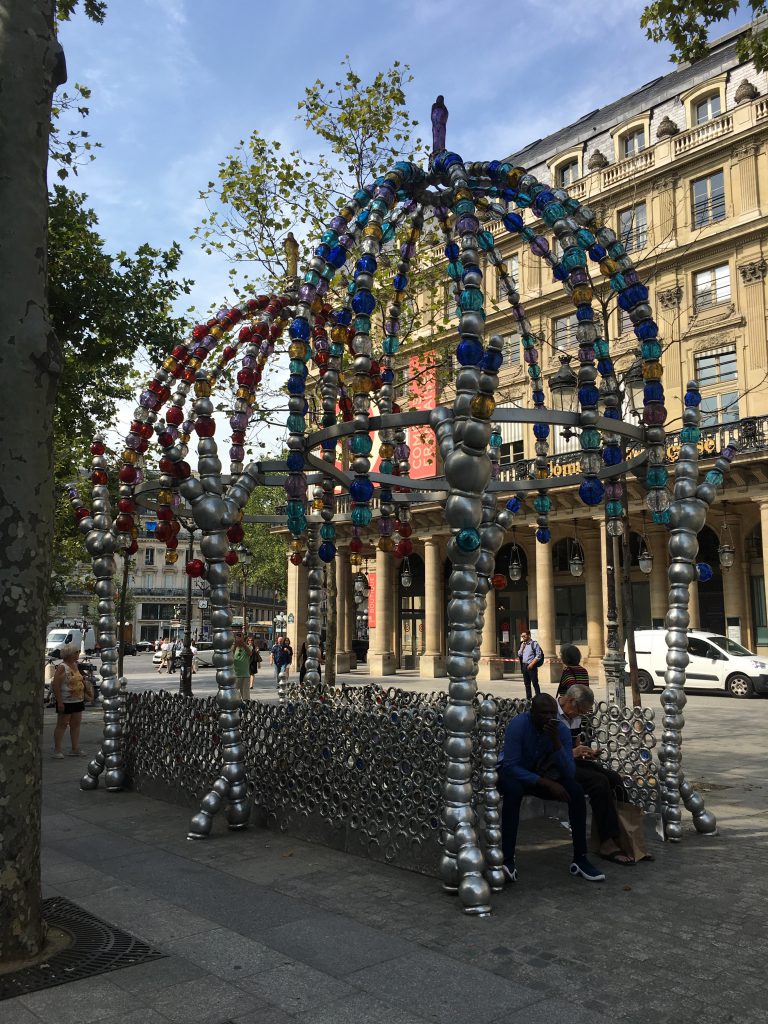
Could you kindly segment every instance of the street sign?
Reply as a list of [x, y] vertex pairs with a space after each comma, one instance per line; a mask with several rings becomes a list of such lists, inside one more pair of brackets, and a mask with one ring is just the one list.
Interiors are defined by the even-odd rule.
[[200, 610], [204, 610], [208, 608], [208, 601], [204, 599], [198, 601], [198, 607]]

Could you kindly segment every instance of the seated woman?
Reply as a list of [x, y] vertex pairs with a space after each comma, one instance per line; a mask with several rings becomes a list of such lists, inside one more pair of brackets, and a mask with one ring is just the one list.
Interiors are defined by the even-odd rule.
[[564, 666], [558, 686], [557, 697], [561, 696], [566, 693], [570, 686], [577, 684], [589, 687], [589, 676], [587, 671], [581, 664], [581, 651], [574, 645], [564, 645], [560, 651], [560, 659]]

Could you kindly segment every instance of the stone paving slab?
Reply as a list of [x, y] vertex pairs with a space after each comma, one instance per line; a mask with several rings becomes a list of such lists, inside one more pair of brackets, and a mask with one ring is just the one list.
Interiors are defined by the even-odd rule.
[[[596, 886], [569, 876], [569, 836], [550, 818], [522, 823], [518, 859], [522, 880], [493, 898], [493, 916], [483, 921], [462, 916], [456, 899], [442, 894], [436, 880], [254, 828], [232, 833], [218, 820], [210, 841], [187, 842], [188, 811], [132, 793], [81, 792], [77, 785], [83, 762], [45, 760], [43, 873], [47, 893], [60, 893], [161, 948], [168, 958], [0, 1003], [1, 1024], [162, 1024], [173, 1020], [187, 1024], [346, 1024], [442, 1024], [539, 1024], [602, 1024], [766, 1024], [765, 907], [768, 875], [763, 869], [768, 838], [767, 702], [694, 697], [688, 705], [684, 763], [720, 820], [720, 836], [700, 838], [688, 825], [684, 842], [671, 846], [650, 839], [657, 861], [628, 869], [606, 864], [607, 883]], [[86, 722], [82, 742], [89, 752], [96, 751], [98, 721], [95, 715]]]

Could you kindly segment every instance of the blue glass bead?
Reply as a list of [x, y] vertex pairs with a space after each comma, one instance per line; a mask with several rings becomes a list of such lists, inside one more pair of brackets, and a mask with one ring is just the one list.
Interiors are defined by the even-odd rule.
[[391, 474], [394, 468], [392, 460], [382, 460], [379, 465], [379, 472], [383, 474]]
[[493, 349], [488, 349], [484, 355], [481, 364], [482, 369], [491, 372], [496, 372], [501, 366], [503, 362], [503, 352]]
[[[333, 438], [328, 438], [322, 442], [322, 449], [326, 451], [332, 451], [336, 448], [337, 440]], [[334, 423], [324, 424], [325, 425], [332, 425]]]
[[491, 448], [499, 448], [503, 443], [503, 438], [501, 434], [495, 431], [491, 433], [489, 440], [489, 444]]
[[309, 339], [310, 335], [310, 326], [308, 320], [303, 317], [297, 317], [292, 322], [289, 329], [289, 337], [294, 340], [300, 340], [305, 341]]
[[586, 265], [586, 258], [583, 251], [578, 246], [570, 246], [564, 252], [561, 261], [562, 265], [569, 271], [585, 267]]
[[548, 205], [543, 212], [542, 218], [545, 223], [551, 227], [559, 220], [563, 219], [568, 214], [565, 208], [561, 203], [553, 202]]
[[341, 357], [344, 352], [344, 346], [337, 342], [330, 342], [329, 352], [332, 357]]
[[605, 418], [612, 419], [622, 419], [621, 414], [619, 409], [613, 407], [609, 407], [604, 410], [603, 414]]
[[[542, 188], [535, 191], [535, 198], [533, 206], [536, 211], [540, 213], [547, 205], [555, 201], [555, 197], [551, 191], [546, 188]], [[530, 190], [533, 194], [534, 189]]]
[[463, 263], [459, 260], [448, 263], [447, 271], [448, 275], [454, 280], [459, 280], [462, 276], [464, 272], [464, 268]]
[[413, 177], [415, 172], [417, 169], [414, 165], [406, 161], [399, 161], [394, 164], [394, 169], [400, 172], [405, 181]]
[[589, 506], [596, 506], [602, 501], [604, 494], [604, 486], [598, 478], [587, 477], [582, 482], [579, 488], [579, 496], [582, 502]]
[[652, 521], [658, 525], [665, 525], [669, 526], [671, 523], [671, 513], [670, 509], [663, 509], [665, 510], [652, 512]]
[[373, 311], [376, 305], [376, 300], [372, 293], [366, 289], [362, 289], [354, 295], [352, 302], [352, 308], [355, 313], [369, 316]]
[[620, 518], [623, 514], [623, 505], [621, 501], [611, 500], [606, 503], [606, 513], [611, 518]]
[[600, 449], [600, 434], [598, 430], [590, 428], [581, 432], [580, 437], [580, 444], [582, 449], [587, 451]]
[[369, 212], [367, 209], [362, 211], [358, 214], [356, 219], [359, 224], [364, 226], [367, 222], [369, 218]]
[[484, 355], [483, 345], [477, 340], [472, 338], [464, 338], [458, 345], [456, 351], [456, 355], [459, 362], [462, 366], [475, 365], [480, 365]]
[[323, 540], [334, 540], [336, 536], [336, 527], [331, 523], [323, 523], [320, 528], [320, 535]]
[[651, 339], [655, 339], [658, 335], [659, 328], [655, 321], [651, 319], [646, 319], [637, 324], [633, 330], [637, 338], [642, 341]]
[[446, 258], [450, 261], [455, 261], [458, 257], [460, 253], [459, 247], [455, 242], [451, 242], [446, 245], [444, 250]]
[[507, 187], [502, 190], [501, 196], [507, 203], [515, 201], [517, 194], [517, 190]]
[[361, 188], [355, 192], [354, 198], [356, 202], [360, 205], [364, 205], [370, 200], [371, 196], [371, 192], [365, 188]]
[[479, 532], [474, 529], [464, 529], [459, 531], [456, 537], [457, 546], [464, 552], [468, 552], [476, 550], [480, 545], [481, 540]]
[[540, 514], [547, 514], [551, 511], [552, 505], [552, 499], [547, 495], [537, 495], [533, 500], [534, 509]]
[[705, 479], [707, 482], [719, 487], [723, 485], [724, 478], [723, 474], [717, 470], [711, 470], [706, 474]]
[[641, 355], [644, 360], [656, 360], [660, 359], [662, 352], [662, 346], [658, 341], [653, 340], [649, 341], [643, 341], [641, 345]]
[[697, 578], [699, 582], [705, 583], [711, 580], [713, 576], [713, 571], [710, 565], [704, 562], [696, 563], [696, 568]]
[[360, 314], [354, 318], [354, 329], [356, 333], [369, 334], [371, 329], [371, 321], [369, 316]]
[[697, 391], [692, 391], [688, 390], [685, 395], [684, 402], [686, 407], [697, 407], [701, 401], [701, 394]]
[[663, 402], [664, 398], [663, 384], [659, 381], [648, 381], [644, 386], [644, 404], [650, 402]]
[[463, 264], [462, 281], [467, 277], [468, 274], [477, 274], [481, 277], [483, 276], [481, 268], [475, 264]]
[[370, 524], [372, 517], [372, 510], [366, 505], [357, 505], [353, 507], [351, 515], [351, 520], [354, 525], [361, 526], [366, 526]]
[[338, 235], [336, 231], [330, 230], [326, 230], [321, 237], [321, 241], [327, 245], [332, 246], [338, 243]]
[[606, 465], [614, 466], [619, 464], [622, 459], [621, 447], [618, 445], [606, 445], [603, 449], [603, 460]]
[[545, 393], [541, 389], [534, 388], [532, 392], [532, 399], [533, 403], [537, 406], [542, 406], [545, 401]]
[[518, 191], [516, 198], [516, 203], [519, 207], [524, 209], [529, 207], [531, 205], [532, 199], [530, 195], [522, 191]]
[[582, 304], [577, 307], [576, 312], [577, 322], [592, 322], [594, 319], [594, 311], [590, 305], [586, 304]]
[[371, 274], [375, 273], [378, 265], [375, 257], [370, 254], [363, 254], [358, 260], [356, 264], [356, 269], [361, 272]]
[[393, 382], [394, 378], [394, 370], [387, 368], [381, 371], [381, 375], [383, 383], [389, 383]]
[[332, 562], [336, 554], [336, 549], [333, 543], [327, 542], [323, 542], [318, 549], [318, 556], [320, 560], [326, 563]]
[[389, 336], [383, 339], [382, 347], [385, 354], [390, 355], [396, 354], [399, 348], [399, 339], [395, 336]]
[[393, 499], [393, 493], [391, 490], [383, 488], [380, 491], [380, 498], [381, 502], [391, 502]]
[[545, 544], [550, 542], [551, 538], [551, 529], [544, 527], [539, 527], [536, 532], [536, 540], [540, 543]]
[[322, 243], [315, 248], [314, 253], [323, 260], [327, 259], [330, 252], [330, 246]]
[[357, 477], [349, 484], [349, 495], [353, 502], [364, 503], [370, 501], [373, 496], [374, 490], [373, 485], [367, 477]]
[[305, 462], [304, 455], [300, 452], [294, 450], [289, 453], [286, 460], [286, 464], [289, 471], [294, 472], [298, 472], [303, 469]]
[[592, 407], [596, 406], [599, 400], [599, 389], [593, 385], [586, 385], [578, 388], [578, 396], [579, 404], [583, 407]]
[[368, 455], [372, 449], [372, 438], [367, 434], [355, 434], [350, 440], [350, 450], [357, 455]]
[[521, 505], [520, 500], [516, 497], [512, 497], [507, 501], [506, 506], [507, 510], [515, 514], [520, 511]]
[[305, 399], [303, 403], [303, 407], [302, 414], [305, 417], [309, 410], [309, 405], [307, 400]]
[[291, 433], [298, 434], [303, 433], [305, 426], [305, 418], [302, 416], [292, 414], [287, 417], [287, 425], [288, 429]]
[[483, 294], [479, 289], [474, 287], [462, 290], [459, 296], [459, 308], [465, 311], [470, 311], [475, 312], [483, 310]]
[[478, 233], [477, 238], [478, 244], [481, 250], [488, 252], [494, 248], [494, 238], [491, 232], [483, 230]]
[[697, 443], [701, 440], [701, 431], [698, 427], [690, 426], [682, 427], [680, 434], [680, 440], [682, 444]]
[[524, 226], [524, 219], [518, 214], [513, 212], [506, 214], [503, 218], [504, 225], [510, 232], [516, 232], [522, 230]]
[[549, 425], [545, 423], [536, 423], [533, 427], [534, 436], [539, 440], [544, 440], [549, 437], [550, 429]]
[[407, 288], [408, 282], [407, 275], [403, 274], [397, 274], [393, 280], [393, 289], [396, 291], [403, 291]]
[[300, 395], [304, 394], [306, 387], [305, 380], [295, 375], [289, 376], [287, 387], [289, 394], [294, 395]]
[[[601, 375], [605, 377], [613, 373], [614, 371], [614, 365], [611, 359], [606, 358], [598, 359], [598, 370]], [[597, 346], [595, 346], [595, 355], [600, 355], [597, 351]]]
[[602, 245], [596, 244], [590, 247], [588, 251], [591, 260], [598, 263], [603, 261], [607, 254], [606, 250]]
[[559, 282], [563, 282], [568, 279], [569, 273], [566, 267], [561, 264], [557, 264], [552, 268], [554, 279]]
[[488, 172], [490, 177], [496, 177], [501, 166], [502, 166], [499, 161], [493, 160], [488, 163]]
[[352, 313], [351, 309], [344, 307], [334, 312], [334, 319], [337, 324], [344, 326], [348, 326], [352, 320]]
[[327, 260], [334, 268], [339, 268], [343, 267], [347, 260], [348, 256], [347, 250], [342, 246], [336, 244], [331, 250]]
[[[665, 487], [668, 481], [668, 471], [663, 467], [655, 466], [649, 468], [647, 472], [646, 481], [648, 487]], [[722, 482], [722, 474], [720, 478]]]

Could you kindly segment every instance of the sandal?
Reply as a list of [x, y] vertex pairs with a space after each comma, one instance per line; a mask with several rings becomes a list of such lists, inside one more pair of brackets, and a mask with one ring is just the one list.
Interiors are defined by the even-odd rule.
[[620, 849], [608, 854], [601, 854], [600, 857], [609, 862], [623, 866], [634, 866], [636, 863], [634, 859], [625, 854]]

